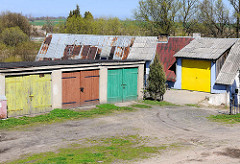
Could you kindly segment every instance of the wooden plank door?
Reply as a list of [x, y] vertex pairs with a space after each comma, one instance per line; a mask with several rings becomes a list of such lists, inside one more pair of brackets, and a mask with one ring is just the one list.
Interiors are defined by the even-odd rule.
[[71, 108], [80, 106], [80, 72], [72, 72], [68, 73], [63, 73], [62, 76], [62, 100], [63, 108]]
[[21, 76], [7, 77], [6, 80], [6, 90], [8, 117], [17, 116], [25, 115], [29, 114], [45, 112], [51, 110], [51, 75], [49, 74], [45, 74], [41, 75], [35, 75]]
[[30, 80], [29, 80], [31, 83], [31, 90], [29, 96], [29, 98], [31, 102], [31, 113], [41, 113], [45, 112], [50, 111], [52, 106], [51, 105], [51, 74], [42, 74], [38, 75], [30, 75]]
[[99, 70], [93, 70], [89, 71], [81, 71], [80, 74], [80, 102], [81, 106], [86, 105], [94, 104], [98, 104], [99, 102]]
[[26, 81], [27, 77], [25, 76], [15, 76], [11, 77], [6, 77], [6, 91], [7, 105], [8, 117], [12, 117], [16, 116], [25, 115], [30, 113], [30, 105], [29, 98], [30, 86], [27, 80]]

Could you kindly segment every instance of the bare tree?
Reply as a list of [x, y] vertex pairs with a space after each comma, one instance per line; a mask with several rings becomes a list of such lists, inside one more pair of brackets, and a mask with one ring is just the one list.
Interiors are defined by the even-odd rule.
[[222, 0], [204, 0], [200, 5], [200, 19], [207, 29], [210, 30], [211, 35], [215, 37], [227, 37], [226, 34], [227, 25], [229, 24], [229, 12], [222, 2]]
[[170, 33], [175, 21], [175, 17], [180, 8], [180, 2], [176, 0], [140, 0], [139, 3], [138, 10], [136, 10], [135, 15], [135, 17], [136, 19], [144, 21], [150, 24], [151, 24], [151, 28], [155, 31], [152, 32], [157, 35], [161, 33], [170, 34]]
[[236, 37], [239, 38], [239, 30], [240, 16], [240, 0], [229, 0], [230, 3], [233, 7], [235, 12], [234, 16], [235, 14], [236, 20]]
[[182, 23], [185, 33], [188, 33], [188, 36], [192, 31], [192, 29], [194, 25], [198, 22], [196, 16], [196, 15], [198, 8], [198, 0], [182, 0], [181, 5], [180, 16], [180, 20]]

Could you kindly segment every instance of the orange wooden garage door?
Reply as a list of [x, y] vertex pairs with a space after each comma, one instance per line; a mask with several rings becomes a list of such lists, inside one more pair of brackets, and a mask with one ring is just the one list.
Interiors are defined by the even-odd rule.
[[62, 78], [62, 98], [63, 108], [70, 108], [99, 103], [99, 70], [90, 70], [90, 71], [70, 72], [63, 73]]

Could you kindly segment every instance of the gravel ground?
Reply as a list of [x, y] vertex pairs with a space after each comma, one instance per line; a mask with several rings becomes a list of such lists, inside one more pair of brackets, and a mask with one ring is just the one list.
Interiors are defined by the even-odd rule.
[[155, 139], [153, 144], [166, 144], [177, 143], [182, 146], [176, 150], [175, 149], [167, 150], [160, 154], [151, 158], [136, 162], [141, 164], [158, 163], [168, 164], [209, 163], [219, 164], [221, 163], [228, 164], [240, 163], [240, 125], [225, 125], [218, 123], [208, 121], [205, 117], [213, 114], [217, 114], [216, 110], [210, 109], [202, 109], [190, 107], [157, 107], [155, 106], [151, 109], [141, 109], [135, 112], [124, 113], [107, 116], [103, 116], [99, 118], [81, 120], [77, 121], [71, 121], [49, 125], [45, 125], [26, 128], [19, 131], [0, 131], [0, 163], [6, 161], [16, 159], [24, 155], [31, 153], [38, 153], [48, 151], [53, 151], [61, 147], [64, 147], [71, 143], [78, 143], [85, 138], [95, 138], [108, 137], [122, 135], [133, 135], [138, 134], [141, 136], [147, 136]]

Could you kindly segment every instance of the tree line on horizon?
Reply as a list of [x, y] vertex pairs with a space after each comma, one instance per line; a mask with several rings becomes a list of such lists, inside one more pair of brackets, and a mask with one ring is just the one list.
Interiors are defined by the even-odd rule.
[[[232, 10], [228, 9], [223, 0], [139, 0], [139, 3], [134, 13], [134, 20], [127, 19], [122, 21], [118, 18], [94, 18], [90, 11], [88, 11], [81, 15], [80, 8], [77, 4], [75, 9], [70, 12], [65, 23], [57, 26], [50, 32], [62, 33], [85, 34], [114, 35], [152, 35], [156, 36], [160, 34], [165, 34], [175, 36], [189, 36], [193, 33], [200, 33], [206, 37], [239, 37], [240, 0], [227, 0], [231, 3]], [[234, 11], [231, 14], [230, 11]]]

